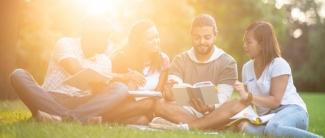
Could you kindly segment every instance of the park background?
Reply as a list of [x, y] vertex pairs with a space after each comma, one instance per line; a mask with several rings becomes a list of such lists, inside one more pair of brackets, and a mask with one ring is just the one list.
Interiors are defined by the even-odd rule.
[[161, 36], [161, 47], [172, 59], [175, 55], [191, 47], [189, 31], [191, 22], [195, 16], [202, 13], [206, 13], [212, 15], [216, 20], [219, 31], [216, 44], [235, 58], [238, 62], [239, 73], [242, 66], [248, 59], [242, 48], [243, 42], [242, 40], [245, 28], [251, 23], [257, 20], [265, 20], [270, 22], [274, 25], [282, 50], [283, 56], [291, 65], [295, 84], [299, 91], [318, 92], [325, 92], [325, 61], [323, 56], [325, 52], [325, 4], [324, 0], [1, 0], [0, 16], [1, 18], [0, 26], [1, 30], [0, 35], [0, 99], [11, 99], [16, 97], [9, 83], [8, 75], [13, 69], [18, 67], [28, 69], [39, 83], [42, 83], [47, 67], [49, 58], [57, 40], [61, 37], [66, 36], [78, 37], [83, 20], [88, 16], [95, 16], [100, 15], [105, 17], [110, 22], [111, 32], [110, 41], [112, 47], [121, 47], [126, 43], [129, 29], [139, 19], [152, 19], [159, 29]]
[[[80, 135], [72, 135], [76, 132], [88, 136], [101, 136], [102, 132], [109, 133], [105, 136], [116, 135], [148, 137], [156, 136], [164, 137], [168, 136], [194, 137], [198, 135], [178, 133], [139, 135], [137, 131], [131, 131], [127, 134], [122, 133], [126, 128], [111, 129], [102, 126], [84, 127], [74, 124], [59, 124], [53, 125], [31, 122], [12, 123], [28, 119], [30, 114], [20, 101], [16, 101], [17, 97], [11, 87], [8, 75], [16, 68], [23, 68], [29, 71], [40, 84], [43, 82], [51, 52], [57, 40], [63, 36], [78, 37], [84, 19], [88, 16], [100, 16], [109, 19], [111, 32], [110, 39], [110, 45], [115, 48], [124, 46], [127, 41], [128, 32], [133, 24], [139, 19], [151, 19], [157, 26], [160, 32], [161, 40], [161, 48], [172, 58], [177, 54], [191, 47], [189, 28], [194, 17], [200, 14], [205, 13], [212, 15], [216, 20], [219, 31], [215, 45], [223, 49], [237, 60], [239, 73], [243, 64], [249, 59], [242, 49], [244, 29], [251, 23], [258, 20], [270, 21], [274, 26], [282, 51], [283, 56], [289, 63], [292, 68], [295, 85], [307, 104], [310, 115], [310, 130], [325, 136], [325, 112], [322, 106], [325, 100], [325, 56], [325, 0], [0, 0], [0, 7], [0, 133], [0, 137], [9, 135], [18, 136], [36, 137], [51, 136], [63, 136], [76, 137]], [[47, 132], [48, 129], [60, 132], [64, 130], [69, 132], [60, 134]]]

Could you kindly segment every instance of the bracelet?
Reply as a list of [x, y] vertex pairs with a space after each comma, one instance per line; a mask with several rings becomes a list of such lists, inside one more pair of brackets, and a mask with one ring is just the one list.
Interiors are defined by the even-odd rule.
[[248, 93], [247, 97], [244, 99], [239, 100], [244, 104], [246, 105], [247, 104], [252, 104], [253, 96], [251, 93]]

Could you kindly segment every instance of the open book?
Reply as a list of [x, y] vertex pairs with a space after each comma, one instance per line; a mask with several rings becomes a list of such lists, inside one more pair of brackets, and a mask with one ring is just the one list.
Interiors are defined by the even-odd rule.
[[229, 119], [234, 120], [227, 124], [227, 126], [231, 126], [240, 122], [244, 120], [246, 120], [255, 125], [259, 125], [264, 124], [270, 120], [275, 114], [276, 113], [266, 114], [268, 115], [259, 116], [255, 111], [252, 106], [249, 106], [247, 107]]
[[98, 72], [92, 69], [86, 68], [71, 76], [67, 78], [64, 82], [64, 84], [69, 85], [73, 87], [77, 88], [81, 90], [89, 90], [91, 86], [89, 86], [93, 83], [102, 82], [107, 82], [111, 80], [112, 78], [112, 76], [109, 76]]
[[135, 97], [162, 97], [162, 96], [161, 92], [157, 91], [149, 90], [136, 90], [134, 91], [128, 91], [129, 94]]
[[131, 95], [137, 98], [148, 97], [162, 97], [162, 93], [161, 93], [163, 85], [165, 84], [167, 77], [168, 73], [167, 70], [164, 70], [159, 73], [158, 72], [148, 75], [149, 68], [146, 68], [148, 69], [144, 71], [146, 81], [145, 85], [140, 87], [136, 90], [132, 91], [128, 91], [130, 95]]
[[185, 83], [175, 84], [172, 88], [172, 92], [177, 104], [179, 105], [186, 106], [190, 106], [191, 104], [190, 102], [192, 98], [195, 98], [200, 100], [204, 103], [208, 105], [210, 105], [217, 104], [218, 102], [217, 88], [216, 87], [212, 82], [208, 81], [203, 81], [205, 82], [199, 82], [192, 85]]

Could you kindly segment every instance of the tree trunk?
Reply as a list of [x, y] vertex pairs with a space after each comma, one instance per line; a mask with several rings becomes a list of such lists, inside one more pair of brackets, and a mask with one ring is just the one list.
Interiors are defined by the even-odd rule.
[[9, 75], [13, 70], [16, 66], [16, 46], [18, 38], [18, 23], [20, 15], [22, 1], [20, 0], [1, 0], [0, 3], [0, 21], [1, 19], [0, 26], [0, 99], [4, 100], [5, 99], [13, 99], [17, 97], [12, 88], [10, 83], [9, 76]]

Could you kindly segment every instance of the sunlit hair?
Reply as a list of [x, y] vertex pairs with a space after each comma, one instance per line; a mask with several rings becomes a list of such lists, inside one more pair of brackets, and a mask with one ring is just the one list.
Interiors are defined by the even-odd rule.
[[132, 27], [129, 33], [128, 40], [128, 46], [132, 46], [132, 48], [136, 49], [142, 47], [141, 42], [138, 40], [144, 40], [144, 37], [147, 30], [153, 27], [155, 27], [154, 23], [150, 20], [141, 20], [137, 22], [132, 26]]
[[210, 15], [206, 14], [202, 14], [198, 16], [193, 20], [191, 28], [191, 33], [193, 33], [193, 29], [197, 27], [209, 26], [213, 27], [213, 29], [215, 36], [217, 33], [217, 28], [215, 19]]
[[257, 21], [248, 26], [245, 33], [244, 37], [244, 41], [248, 40], [246, 38], [248, 33], [252, 33], [252, 34], [254, 38], [258, 43], [258, 44], [261, 48], [262, 55], [264, 67], [271, 63], [273, 59], [277, 57], [281, 57], [281, 52], [276, 35], [275, 34], [273, 27], [269, 22], [263, 21]]
[[[135, 59], [132, 59], [135, 64], [136, 68], [140, 70], [143, 70], [144, 66], [144, 60], [141, 53], [145, 47], [143, 46], [143, 42], [146, 41], [145, 38], [145, 36], [147, 32], [147, 30], [151, 29], [152, 27], [156, 27], [154, 23], [150, 20], [140, 20], [133, 25], [130, 31], [128, 38], [128, 45], [126, 46], [126, 50], [133, 55], [135, 55], [137, 56], [133, 57]], [[163, 65], [163, 61], [162, 57], [161, 52], [156, 52], [154, 53], [150, 53], [150, 64], [151, 70], [157, 70], [161, 69], [162, 65]]]

